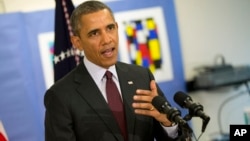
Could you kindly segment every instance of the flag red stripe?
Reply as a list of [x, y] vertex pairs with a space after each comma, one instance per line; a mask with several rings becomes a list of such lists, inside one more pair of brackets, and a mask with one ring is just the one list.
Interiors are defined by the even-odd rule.
[[0, 133], [0, 141], [7, 141], [7, 140], [1, 132]]

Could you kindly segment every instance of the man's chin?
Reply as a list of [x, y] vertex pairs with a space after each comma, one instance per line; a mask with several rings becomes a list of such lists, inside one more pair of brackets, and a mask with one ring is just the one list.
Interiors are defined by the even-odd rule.
[[117, 59], [113, 59], [113, 60], [106, 61], [103, 65], [104, 68], [109, 68], [111, 66], [115, 65], [117, 63]]

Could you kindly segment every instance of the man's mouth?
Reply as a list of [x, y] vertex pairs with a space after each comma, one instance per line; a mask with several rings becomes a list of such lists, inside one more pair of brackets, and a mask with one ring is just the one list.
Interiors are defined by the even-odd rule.
[[112, 57], [113, 56], [113, 52], [115, 48], [111, 48], [109, 49], [108, 49], [102, 52], [102, 54], [106, 57]]

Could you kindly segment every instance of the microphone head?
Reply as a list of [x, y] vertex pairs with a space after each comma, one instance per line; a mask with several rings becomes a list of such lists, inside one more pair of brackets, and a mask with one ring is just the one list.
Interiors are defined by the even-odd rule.
[[185, 92], [178, 91], [174, 96], [174, 100], [177, 104], [183, 108], [184, 108], [185, 104], [185, 101], [187, 98], [191, 100], [192, 101], [191, 97], [184, 93]]
[[159, 96], [155, 96], [152, 100], [152, 104], [157, 110], [161, 112], [162, 110], [163, 112], [162, 107], [163, 109], [162, 105], [164, 105], [166, 101], [163, 97]]

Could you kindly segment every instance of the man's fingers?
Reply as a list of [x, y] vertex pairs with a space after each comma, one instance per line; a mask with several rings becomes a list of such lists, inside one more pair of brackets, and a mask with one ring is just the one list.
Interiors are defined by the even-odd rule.
[[136, 90], [136, 94], [147, 95], [151, 95], [153, 93], [157, 95], [157, 90], [156, 83], [153, 79], [150, 83], [150, 89], [152, 90], [148, 90], [138, 89]]
[[152, 99], [150, 96], [142, 95], [136, 95], [132, 98], [136, 101], [146, 101], [144, 102], [149, 101]]
[[143, 95], [150, 95], [151, 93], [152, 92], [148, 90], [138, 89], [136, 90], [136, 94]]
[[157, 89], [155, 80], [152, 80], [150, 83], [150, 87], [153, 94], [157, 95]]
[[134, 103], [132, 104], [133, 108], [139, 109], [152, 110], [155, 108], [151, 105], [153, 104], [147, 103]]
[[150, 90], [137, 89], [136, 92], [136, 94], [133, 98], [134, 100], [139, 101], [151, 102], [153, 97], [157, 96], [157, 94], [158, 96], [157, 91], [156, 83], [153, 79], [150, 83]]

